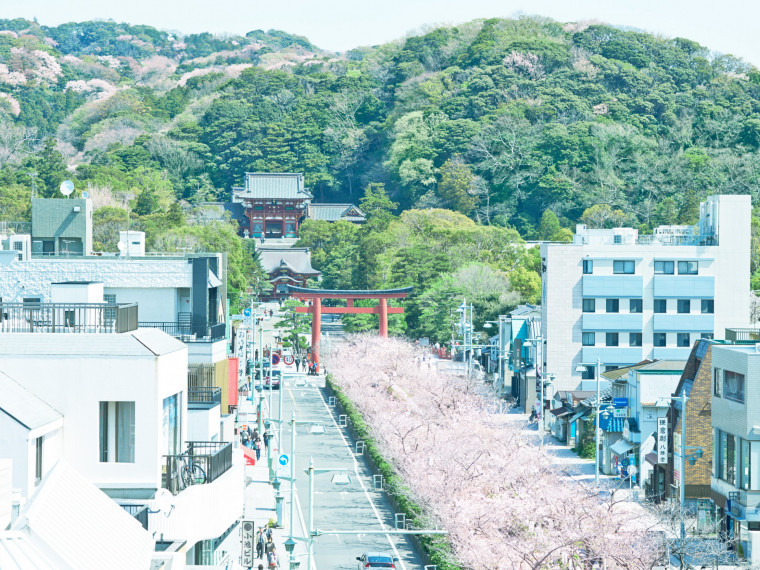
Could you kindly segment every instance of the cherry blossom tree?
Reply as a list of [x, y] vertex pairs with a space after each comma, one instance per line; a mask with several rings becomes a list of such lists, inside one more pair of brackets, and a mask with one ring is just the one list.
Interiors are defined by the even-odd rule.
[[589, 568], [597, 564], [612, 568], [651, 568], [662, 556], [650, 527], [654, 524], [637, 504], [612, 498], [602, 499], [595, 491], [563, 475], [544, 450], [524, 437], [519, 422], [507, 421], [506, 414], [499, 413], [497, 400], [462, 377], [439, 373], [423, 350], [403, 340], [358, 335], [332, 345], [324, 360], [334, 380], [362, 413], [385, 457], [392, 463], [408, 487], [409, 494], [426, 510], [427, 524], [446, 527], [456, 560], [451, 563], [469, 569], [526, 568]]

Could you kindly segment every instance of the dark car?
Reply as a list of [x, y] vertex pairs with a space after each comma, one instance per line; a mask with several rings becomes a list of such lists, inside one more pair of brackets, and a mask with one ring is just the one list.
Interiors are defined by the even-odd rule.
[[386, 553], [373, 552], [369, 552], [355, 558], [359, 561], [358, 570], [367, 569], [378, 569], [382, 568], [387, 569], [395, 569], [395, 562], [397, 559]]

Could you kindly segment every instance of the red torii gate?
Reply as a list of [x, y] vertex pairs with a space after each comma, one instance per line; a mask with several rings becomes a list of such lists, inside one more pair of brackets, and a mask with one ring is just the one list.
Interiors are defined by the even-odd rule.
[[[288, 295], [304, 301], [311, 300], [311, 305], [304, 307], [297, 307], [296, 312], [313, 314], [312, 328], [311, 362], [316, 364], [319, 370], [319, 355], [321, 328], [321, 314], [346, 314], [369, 313], [379, 315], [379, 334], [383, 337], [388, 337], [388, 314], [404, 313], [404, 307], [388, 307], [387, 300], [393, 298], [404, 298], [412, 291], [412, 287], [382, 290], [330, 290], [307, 288], [288, 285]], [[322, 307], [322, 299], [346, 299], [347, 307]], [[379, 304], [375, 307], [355, 307], [353, 301], [357, 299], [379, 299]]]

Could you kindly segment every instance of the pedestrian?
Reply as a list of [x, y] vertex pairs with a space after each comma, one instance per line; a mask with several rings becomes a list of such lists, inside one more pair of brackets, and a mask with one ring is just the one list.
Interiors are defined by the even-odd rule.
[[299, 371], [300, 366], [301, 362], [300, 357], [296, 357], [295, 360], [295, 364], [297, 372]]
[[263, 437], [264, 444], [266, 449], [268, 450], [270, 435], [268, 430], [264, 432]]
[[268, 567], [275, 570], [279, 568], [279, 559], [276, 550], [273, 545], [272, 551], [268, 555]]
[[[257, 534], [256, 548], [257, 558], [262, 559], [264, 555], [265, 540], [265, 536], [263, 527], [260, 527]], [[259, 567], [262, 568], [261, 564]]]
[[260, 458], [260, 454], [261, 450], [259, 440], [254, 440], [253, 447], [255, 452], [257, 462]]
[[[268, 539], [273, 540], [273, 532], [271, 527], [267, 527], [267, 531], [266, 531]], [[274, 545], [273, 546], [274, 548]]]
[[[274, 543], [270, 534], [265, 545], [265, 554], [266, 552], [268, 559], [271, 552], [274, 551], [275, 547]], [[271, 533], [271, 530], [266, 531]]]
[[249, 437], [248, 432], [246, 427], [244, 426], [242, 430], [241, 431], [241, 442], [243, 446], [248, 447], [249, 443]]

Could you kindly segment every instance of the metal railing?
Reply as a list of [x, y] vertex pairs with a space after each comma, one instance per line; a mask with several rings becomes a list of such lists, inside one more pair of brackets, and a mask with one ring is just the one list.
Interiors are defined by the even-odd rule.
[[0, 332], [73, 333], [121, 333], [138, 329], [138, 305], [134, 303], [125, 304], [107, 303], [49, 303], [33, 301], [35, 302], [12, 303], [0, 302]]
[[760, 329], [756, 328], [725, 328], [725, 340], [733, 342], [760, 342]]
[[31, 222], [15, 221], [5, 221], [0, 223], [0, 235], [29, 234], [31, 234], [31, 228], [32, 226]]
[[120, 506], [132, 516], [139, 521], [145, 530], [148, 530], [148, 506], [144, 504], [120, 504]]
[[232, 467], [232, 443], [226, 442], [192, 442], [187, 442], [187, 450], [184, 454], [163, 456], [165, 462], [162, 485], [176, 496], [184, 487], [180, 479], [182, 467], [190, 461], [194, 464], [201, 467], [205, 476], [202, 484], [212, 483]]
[[211, 387], [189, 386], [187, 391], [188, 395], [188, 404], [199, 403], [209, 404], [214, 403], [221, 403], [221, 387]]
[[684, 234], [670, 234], [658, 235], [648, 234], [639, 236], [636, 240], [636, 245], [653, 245], [658, 244], [672, 246], [718, 246], [718, 238], [714, 235]]
[[203, 341], [216, 341], [226, 338], [226, 323], [211, 323], [200, 321], [176, 321], [174, 322], [139, 322], [139, 328], [157, 328], [178, 339], [184, 342]]

